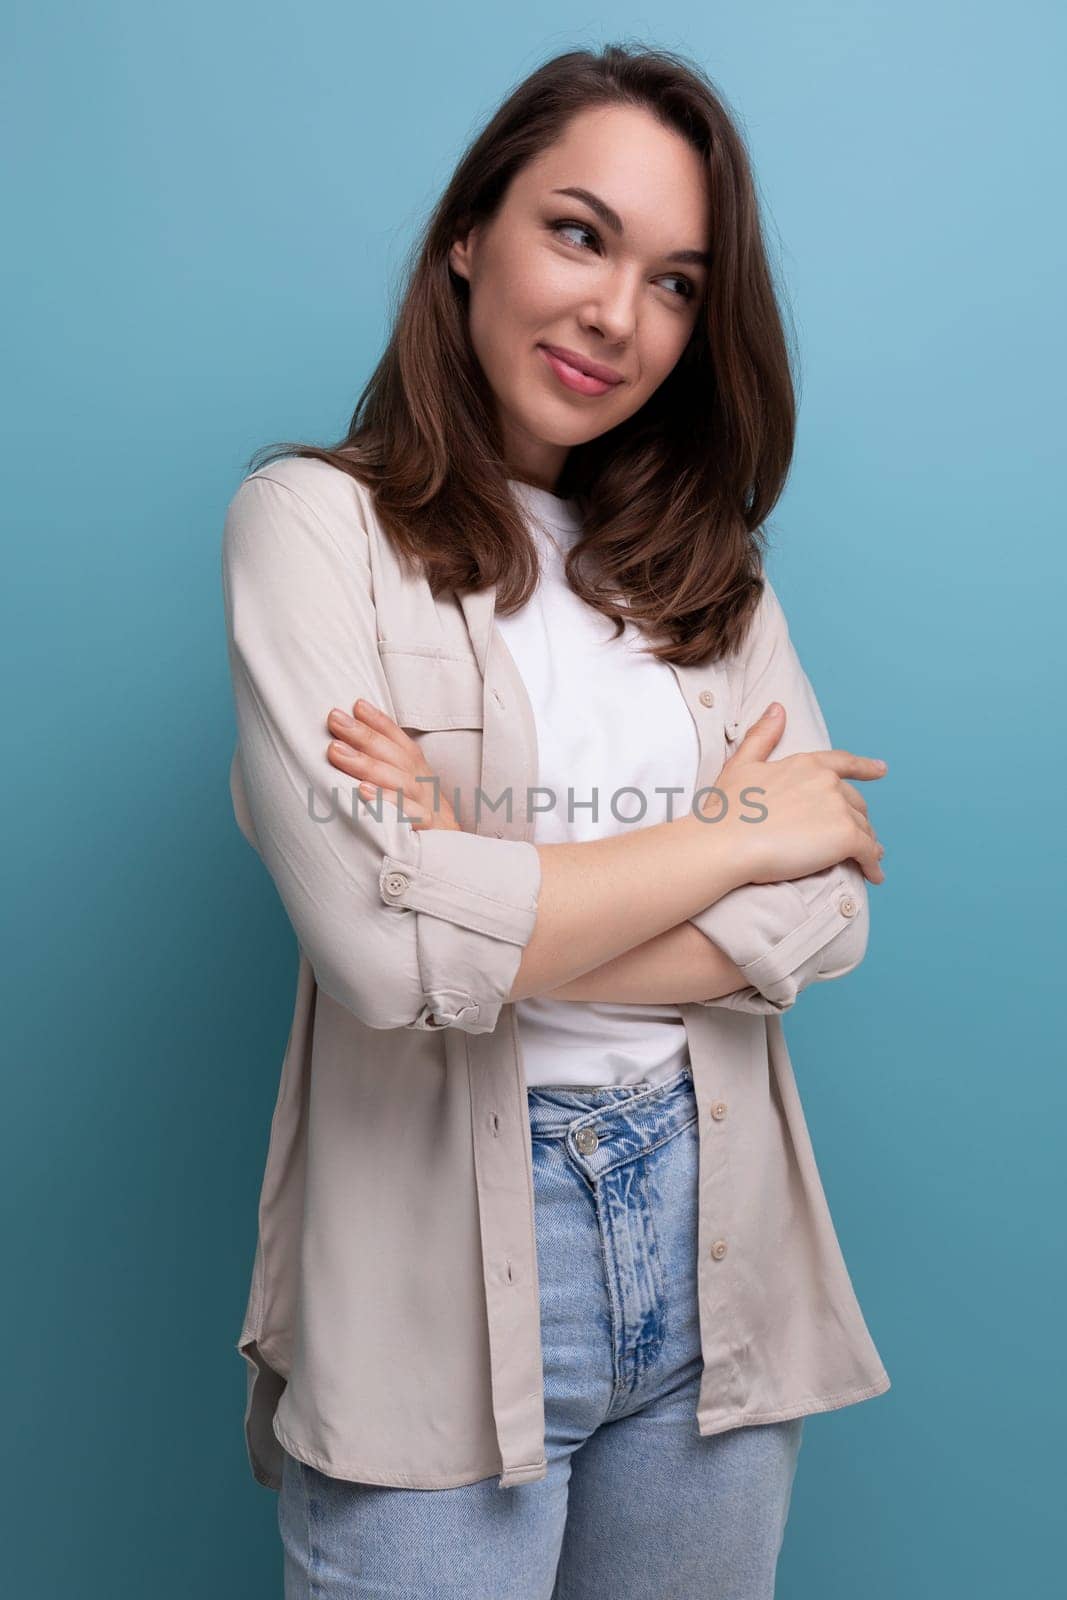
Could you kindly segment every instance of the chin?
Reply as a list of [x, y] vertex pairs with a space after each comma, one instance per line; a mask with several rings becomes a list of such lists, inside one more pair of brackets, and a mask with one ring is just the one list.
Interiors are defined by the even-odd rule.
[[558, 414], [530, 414], [528, 410], [511, 407], [508, 412], [516, 427], [526, 436], [541, 443], [557, 447], [569, 448], [584, 441], [584, 437], [575, 437], [574, 418], [562, 417]]

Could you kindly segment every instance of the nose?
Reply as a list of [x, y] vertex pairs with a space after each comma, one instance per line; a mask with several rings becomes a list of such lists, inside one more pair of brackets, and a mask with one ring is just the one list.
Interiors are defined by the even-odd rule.
[[623, 345], [632, 339], [636, 328], [638, 295], [640, 291], [640, 279], [620, 270], [605, 274], [587, 307], [583, 321], [585, 326], [598, 331], [606, 342], [615, 345]]

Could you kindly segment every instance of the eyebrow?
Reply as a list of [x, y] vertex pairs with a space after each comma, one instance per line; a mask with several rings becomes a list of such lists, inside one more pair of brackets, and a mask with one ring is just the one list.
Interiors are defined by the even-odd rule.
[[[622, 219], [616, 211], [597, 195], [585, 188], [576, 186], [554, 189], [552, 193], [570, 196], [581, 201], [589, 207], [605, 225], [618, 235], [622, 235], [624, 231]], [[711, 257], [709, 252], [692, 249], [682, 249], [670, 253], [663, 258], [673, 262], [698, 265], [710, 269]]]

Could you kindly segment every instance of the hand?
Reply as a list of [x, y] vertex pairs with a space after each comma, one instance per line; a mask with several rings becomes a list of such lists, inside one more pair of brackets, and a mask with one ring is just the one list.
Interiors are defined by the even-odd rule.
[[[435, 776], [425, 762], [420, 746], [384, 712], [362, 699], [355, 701], [352, 718], [334, 707], [325, 720], [336, 741], [327, 748], [329, 762], [346, 774], [359, 780], [359, 793], [372, 803], [381, 789], [386, 801], [397, 807], [397, 790], [403, 794], [403, 815], [416, 831], [431, 828], [460, 831], [451, 807], [439, 787], [428, 781], [416, 782], [416, 778], [428, 779]], [[435, 786], [438, 799], [434, 809]]]
[[[715, 782], [729, 800], [722, 824], [732, 823], [747, 865], [749, 883], [787, 882], [853, 858], [870, 882], [882, 883], [885, 876], [880, 863], [884, 850], [869, 822], [865, 798], [847, 779], [872, 780], [884, 775], [885, 767], [875, 760], [838, 749], [797, 754], [772, 761], [770, 755], [785, 729], [786, 713], [780, 705], [775, 713], [768, 709], [749, 731]], [[700, 804], [710, 817], [723, 813], [722, 797], [712, 794]], [[742, 820], [756, 806], [766, 807], [766, 817]], [[765, 791], [742, 800], [741, 792], [754, 787]]]

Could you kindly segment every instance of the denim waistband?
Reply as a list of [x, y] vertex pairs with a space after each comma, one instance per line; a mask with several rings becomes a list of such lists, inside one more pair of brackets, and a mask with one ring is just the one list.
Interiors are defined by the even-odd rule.
[[582, 1126], [591, 1125], [600, 1136], [610, 1133], [613, 1138], [632, 1136], [636, 1144], [647, 1149], [688, 1125], [697, 1114], [691, 1067], [687, 1065], [662, 1084], [611, 1085], [590, 1087], [572, 1086], [532, 1086], [526, 1091], [532, 1137], [539, 1139], [562, 1139]]

